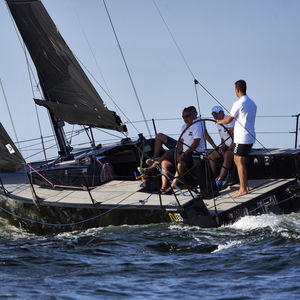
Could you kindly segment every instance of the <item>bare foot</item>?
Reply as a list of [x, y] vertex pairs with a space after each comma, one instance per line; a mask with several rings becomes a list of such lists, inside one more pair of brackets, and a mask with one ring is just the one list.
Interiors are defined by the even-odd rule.
[[238, 190], [232, 197], [233, 199], [247, 194], [248, 192], [249, 194], [249, 189], [245, 191]]

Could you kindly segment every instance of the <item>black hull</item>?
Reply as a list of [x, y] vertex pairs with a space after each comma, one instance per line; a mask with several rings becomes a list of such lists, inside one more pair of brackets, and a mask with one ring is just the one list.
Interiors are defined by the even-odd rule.
[[296, 195], [275, 201], [273, 195], [263, 201], [260, 199], [240, 205], [230, 210], [221, 212], [209, 211], [201, 198], [196, 198], [191, 200], [179, 209], [165, 209], [159, 206], [151, 208], [139, 209], [134, 207], [116, 206], [101, 208], [91, 206], [87, 207], [66, 207], [47, 205], [37, 205], [32, 202], [22, 201], [1, 196], [0, 206], [1, 204], [0, 216], [5, 218], [13, 225], [38, 235], [72, 231], [77, 230], [85, 230], [89, 228], [103, 227], [111, 225], [117, 226], [122, 225], [139, 225], [157, 223], [182, 223], [203, 228], [209, 228], [222, 226], [233, 223], [247, 215], [259, 215], [271, 213], [276, 214], [286, 214], [300, 211], [300, 197]]
[[[47, 234], [72, 231], [77, 230], [85, 230], [89, 228], [103, 227], [111, 225], [117, 226], [126, 224], [127, 225], [138, 225], [154, 223], [171, 222], [175, 220], [175, 219], [170, 218], [170, 213], [161, 209], [145, 210], [139, 210], [127, 208], [117, 209], [112, 208], [108, 209], [88, 208], [63, 207], [36, 205], [31, 203], [17, 202], [14, 200], [10, 199], [5, 201], [1, 201], [1, 208], [5, 208], [0, 211], [0, 216], [9, 220], [10, 224], [36, 234]], [[13, 216], [12, 214], [19, 216], [17, 217]]]
[[[114, 179], [88, 190], [89, 182], [84, 188], [85, 176], [92, 172], [91, 178], [95, 180], [95, 173], [99, 174], [99, 170], [94, 168], [95, 164], [79, 165], [62, 164], [57, 168], [53, 165], [41, 172], [58, 185], [46, 184], [46, 188], [38, 180], [41, 176], [33, 172], [34, 194], [41, 200], [36, 204], [25, 172], [14, 173], [12, 177], [5, 173], [2, 178], [4, 184], [0, 193], [0, 216], [7, 218], [13, 225], [38, 234], [44, 234], [77, 230], [112, 225], [136, 225], [167, 222], [179, 222], [204, 228], [217, 227], [232, 223], [247, 215], [258, 215], [267, 213], [286, 214], [300, 211], [300, 188], [296, 179], [291, 179], [292, 175], [298, 175], [298, 166], [300, 151], [294, 149], [291, 154], [283, 151], [266, 158], [265, 153], [254, 153], [249, 156], [249, 175], [256, 178], [252, 182], [250, 193], [237, 199], [231, 199], [238, 185], [233, 184], [229, 186], [231, 190], [211, 190], [207, 188], [212, 186], [210, 180], [205, 180], [205, 158], [198, 157], [194, 158], [194, 169], [193, 178], [195, 186], [186, 188], [185, 196], [176, 191], [176, 198], [172, 195], [158, 195], [158, 189], [147, 189], [147, 185], [141, 188], [141, 182], [136, 180], [132, 174], [138, 163], [137, 145], [118, 145], [108, 149], [102, 148], [97, 155], [112, 166], [114, 173]], [[277, 164], [277, 160], [289, 162], [289, 178], [270, 179], [258, 178], [267, 176], [262, 171], [269, 167], [272, 172]], [[78, 179], [82, 189], [70, 188]], [[280, 175], [278, 169], [273, 175]], [[148, 182], [156, 183], [149, 178]], [[269, 165], [263, 165], [266, 161]]]
[[[218, 221], [220, 226], [234, 223], [243, 217], [248, 215], [257, 216], [257, 215], [270, 214], [280, 215], [294, 213], [300, 211], [300, 188], [295, 179], [294, 184], [281, 187], [281, 190], [270, 193], [257, 198], [252, 201], [249, 201], [242, 205], [238, 205], [232, 209], [218, 214]], [[296, 190], [290, 191], [291, 188]]]

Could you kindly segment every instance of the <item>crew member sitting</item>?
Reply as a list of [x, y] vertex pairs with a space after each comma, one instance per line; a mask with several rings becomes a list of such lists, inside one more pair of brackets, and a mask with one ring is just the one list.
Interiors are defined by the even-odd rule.
[[[230, 132], [233, 136], [234, 121], [230, 122], [230, 123], [223, 126], [217, 123], [217, 127], [221, 140], [221, 144], [214, 150], [209, 154], [209, 160], [211, 168], [213, 173], [216, 174], [218, 165], [217, 161], [221, 158], [223, 158], [223, 163], [219, 174], [216, 179], [216, 185], [219, 189], [223, 186], [223, 182], [232, 164], [233, 158], [233, 141], [229, 133]], [[214, 106], [212, 109], [212, 115], [216, 121], [222, 120], [228, 116], [224, 114], [224, 109], [220, 106]]]
[[[184, 174], [188, 168], [191, 168], [193, 164], [193, 160], [192, 155], [194, 151], [198, 153], [205, 151], [205, 138], [214, 147], [216, 147], [213, 141], [207, 132], [203, 124], [197, 116], [197, 109], [193, 106], [189, 106], [183, 110], [182, 116], [185, 123], [182, 127], [181, 132], [184, 132], [181, 137], [176, 151], [177, 155], [176, 159], [177, 165], [177, 170], [170, 188], [169, 186], [169, 181], [166, 176], [162, 176], [162, 183], [161, 190], [163, 194], [172, 194], [172, 188], [176, 186], [179, 181], [177, 177]], [[174, 153], [173, 155], [169, 155], [162, 160], [161, 165], [162, 170], [166, 175], [174, 169]], [[186, 130], [187, 126], [189, 128]], [[173, 152], [175, 152], [175, 148]]]

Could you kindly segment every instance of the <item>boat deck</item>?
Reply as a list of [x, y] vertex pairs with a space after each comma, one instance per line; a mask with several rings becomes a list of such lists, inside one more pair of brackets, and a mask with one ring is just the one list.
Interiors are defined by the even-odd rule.
[[[90, 190], [90, 195], [87, 190], [61, 189], [58, 188], [54, 189], [41, 187], [37, 185], [34, 185], [35, 192], [38, 197], [38, 201], [40, 205], [70, 207], [91, 207], [95, 206], [102, 209], [114, 207], [120, 205], [120, 209], [124, 206], [139, 209], [151, 209], [161, 207], [159, 195], [156, 193], [152, 193], [140, 192], [141, 188], [141, 181], [125, 181], [113, 180], [94, 189]], [[18, 200], [32, 203], [32, 191], [27, 179], [22, 180], [18, 178], [17, 183], [10, 183], [11, 180], [8, 180], [2, 177], [6, 190], [10, 193], [10, 197]], [[163, 209], [176, 210], [180, 207], [179, 206], [174, 196], [172, 195], [161, 195]], [[192, 199], [192, 195], [185, 189], [185, 195], [180, 194], [176, 195], [180, 205], [183, 205]]]
[[[224, 190], [220, 192], [220, 195], [215, 198], [216, 207], [218, 211], [224, 211], [232, 209], [232, 208], [250, 201], [254, 201], [258, 199], [262, 199], [267, 197], [275, 191], [279, 189], [283, 189], [284, 187], [289, 185], [293, 182], [296, 182], [296, 179], [260, 179], [258, 180], [249, 180], [248, 183], [250, 189], [249, 193], [243, 196], [233, 199], [232, 197], [237, 190], [239, 189], [239, 185], [235, 185], [231, 186]], [[213, 199], [209, 200], [203, 200], [209, 210], [215, 210], [215, 205]]]
[[[161, 207], [167, 210], [176, 210], [180, 208], [174, 195], [162, 195], [160, 200], [158, 193], [152, 193], [140, 192], [141, 181], [123, 181], [113, 180], [90, 191], [90, 195], [88, 191], [78, 190], [74, 190], [43, 188], [34, 184], [34, 189], [39, 199], [39, 205], [63, 207], [95, 207], [103, 209], [120, 206], [120, 209], [130, 206], [131, 209], [157, 209]], [[209, 211], [214, 211], [216, 207], [219, 212], [229, 210], [246, 202], [265, 197], [274, 191], [290, 184], [296, 179], [264, 179], [259, 180], [249, 180], [250, 192], [246, 195], [233, 199], [232, 197], [238, 188], [238, 185], [234, 185], [220, 192], [220, 195], [212, 199], [204, 199], [204, 202]], [[19, 178], [14, 177], [14, 180], [9, 180], [9, 177], [1, 176], [3, 182], [6, 189], [10, 194], [10, 197], [20, 201], [32, 203], [32, 195], [31, 188], [26, 177], [21, 174], [13, 174]], [[184, 196], [176, 190], [176, 195], [180, 205], [183, 205], [191, 200], [192, 196], [188, 191], [184, 189]], [[18, 183], [11, 183], [13, 181]]]

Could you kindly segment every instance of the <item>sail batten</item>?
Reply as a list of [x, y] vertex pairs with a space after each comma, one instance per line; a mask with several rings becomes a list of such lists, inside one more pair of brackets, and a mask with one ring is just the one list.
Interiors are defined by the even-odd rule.
[[120, 131], [127, 131], [126, 127], [122, 125], [121, 121], [114, 111], [108, 110], [97, 92], [84, 72], [59, 32], [40, 0], [6, 0], [9, 8], [26, 46], [35, 65], [40, 80], [43, 86], [45, 97], [48, 101], [35, 101], [36, 103], [45, 107], [59, 118], [71, 124], [75, 124], [92, 126]]

